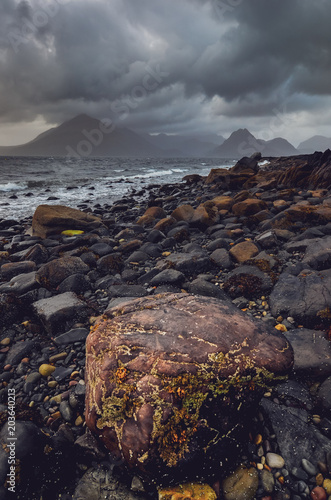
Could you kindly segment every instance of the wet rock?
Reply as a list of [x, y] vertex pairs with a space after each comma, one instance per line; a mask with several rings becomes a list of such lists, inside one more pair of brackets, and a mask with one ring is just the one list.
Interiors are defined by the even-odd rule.
[[32, 225], [32, 235], [46, 238], [51, 235], [59, 234], [64, 230], [70, 229], [87, 231], [87, 232], [97, 228], [102, 227], [102, 223], [100, 219], [88, 213], [68, 207], [60, 205], [40, 205], [37, 208], [33, 216]]
[[188, 287], [188, 292], [195, 295], [200, 295], [204, 296], [217, 298], [223, 300], [228, 300], [228, 297], [224, 291], [219, 287], [201, 278], [197, 278], [190, 283]]
[[256, 492], [258, 487], [259, 479], [257, 470], [253, 468], [248, 469], [242, 466], [237, 469], [228, 477], [223, 481], [222, 486], [224, 498], [226, 500], [254, 500]]
[[294, 364], [293, 371], [300, 376], [308, 376], [321, 377], [329, 375], [331, 371], [331, 345], [324, 333], [319, 331], [301, 328], [299, 329], [294, 329], [284, 334], [291, 344], [294, 352]]
[[159, 490], [158, 500], [176, 500], [180, 498], [190, 500], [198, 499], [205, 500], [216, 500], [217, 496], [214, 490], [210, 486], [205, 484], [200, 484], [190, 483], [173, 487], [165, 488]]
[[287, 407], [282, 405], [279, 405], [267, 399], [263, 399], [261, 403], [261, 407], [271, 423], [273, 431], [276, 436], [280, 454], [284, 458], [287, 469], [291, 469], [300, 465], [302, 460], [306, 459], [313, 463], [317, 463], [319, 461], [323, 461], [326, 451], [330, 449], [331, 443], [325, 436], [321, 434], [314, 424], [310, 423], [309, 413], [303, 409]]
[[331, 377], [328, 377], [321, 385], [318, 392], [318, 397], [319, 401], [322, 406], [326, 411], [331, 412]]
[[304, 258], [303, 259], [303, 263], [307, 264], [311, 268], [316, 270], [320, 270], [327, 269], [331, 267], [331, 236], [327, 236], [323, 238], [315, 239], [309, 244], [307, 246]]
[[247, 217], [255, 214], [267, 208], [267, 204], [262, 200], [261, 200], [254, 198], [249, 198], [245, 200], [238, 203], [235, 203], [232, 207], [232, 212], [237, 216], [243, 216]]
[[171, 284], [180, 286], [184, 281], [185, 277], [183, 273], [174, 269], [164, 269], [166, 270], [162, 271], [155, 276], [150, 280], [150, 285], [154, 286], [158, 286], [164, 284]]
[[[186, 294], [164, 294], [159, 296], [133, 300], [106, 312], [109, 319], [103, 321], [88, 335], [86, 374], [87, 389], [86, 406], [86, 424], [99, 437], [114, 456], [124, 458], [128, 464], [154, 474], [187, 463], [194, 459], [205, 462], [207, 452], [218, 456], [230, 453], [227, 440], [217, 444], [217, 450], [211, 445], [213, 432], [225, 434], [233, 428], [232, 440], [241, 427], [239, 423], [243, 415], [246, 422], [251, 401], [259, 397], [259, 385], [268, 378], [275, 379], [289, 370], [292, 364], [292, 351], [284, 338], [261, 322], [255, 322], [230, 303], [211, 298]], [[252, 382], [256, 391], [248, 390]], [[202, 457], [199, 452], [205, 447]]]
[[111, 471], [112, 469], [111, 464], [107, 465], [98, 465], [94, 468], [88, 470], [80, 480], [76, 488], [73, 496], [73, 500], [99, 500], [102, 498], [109, 500], [147, 500], [147, 497], [141, 496], [141, 494], [136, 494], [130, 491], [128, 487], [121, 483], [113, 476]]
[[23, 261], [21, 262], [20, 262], [4, 264], [1, 266], [1, 275], [2, 279], [7, 281], [20, 274], [32, 272], [36, 270], [36, 266], [35, 262], [31, 261]]
[[190, 253], [183, 253], [175, 252], [156, 265], [157, 268], [161, 268], [162, 270], [168, 267], [173, 268], [181, 272], [187, 276], [201, 273], [209, 270], [212, 264], [209, 257], [206, 252], [200, 251], [195, 251]]
[[171, 217], [176, 220], [179, 221], [183, 221], [190, 222], [192, 219], [195, 212], [194, 208], [190, 205], [186, 204], [187, 205], [182, 205], [178, 207], [172, 212]]
[[37, 342], [34, 340], [25, 340], [25, 341], [17, 343], [13, 345], [12, 346], [9, 351], [6, 358], [6, 364], [13, 365], [19, 364], [22, 359], [30, 354], [37, 346]]
[[301, 324], [307, 327], [320, 324], [325, 314], [328, 314], [328, 309], [331, 302], [331, 269], [318, 272], [308, 270], [302, 270], [298, 276], [294, 276], [286, 272], [283, 272], [270, 295], [270, 306], [272, 314], [276, 317], [280, 315], [284, 317], [291, 316]]
[[0, 286], [0, 293], [10, 293], [14, 294], [18, 296], [25, 294], [30, 291], [35, 289], [40, 286], [36, 276], [36, 271], [18, 275], [12, 278], [9, 282], [5, 283]]
[[41, 244], [37, 244], [31, 247], [24, 257], [27, 259], [34, 262], [38, 265], [47, 262], [48, 258], [48, 252], [46, 248], [42, 245]]
[[211, 261], [216, 265], [222, 269], [230, 269], [233, 265], [229, 255], [229, 252], [224, 248], [219, 248], [215, 250], [214, 250], [210, 256]]
[[244, 242], [238, 243], [232, 247], [231, 248], [229, 252], [230, 256], [237, 262], [239, 263], [243, 263], [254, 257], [258, 254], [260, 250], [259, 249], [253, 242], [249, 241], [242, 241]]
[[87, 314], [87, 308], [85, 303], [76, 297], [78, 296], [71, 292], [67, 292], [47, 299], [42, 299], [32, 304], [33, 309], [36, 315], [42, 322], [48, 334], [53, 335], [59, 331], [67, 321], [73, 324], [74, 322], [85, 318]]
[[89, 267], [78, 257], [67, 256], [55, 259], [45, 264], [37, 271], [36, 278], [39, 283], [49, 289], [56, 289], [57, 286], [67, 278], [72, 275], [77, 273], [84, 274], [89, 273]]
[[81, 342], [85, 341], [87, 336], [89, 332], [89, 330], [85, 328], [76, 328], [62, 334], [54, 338], [54, 342], [59, 345], [65, 345], [77, 342]]
[[63, 281], [61, 283], [58, 288], [59, 293], [72, 292], [79, 295], [90, 289], [91, 285], [90, 281], [86, 275], [78, 273], [75, 273], [67, 278]]

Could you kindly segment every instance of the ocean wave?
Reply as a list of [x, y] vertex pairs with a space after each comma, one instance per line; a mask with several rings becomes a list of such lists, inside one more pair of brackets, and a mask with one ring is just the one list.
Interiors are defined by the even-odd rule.
[[13, 182], [7, 182], [9, 183], [1, 184], [0, 185], [0, 191], [4, 192], [8, 192], [13, 191], [23, 190], [27, 188], [27, 184], [20, 184]]
[[170, 175], [173, 173], [173, 170], [169, 170], [171, 169], [167, 170], [154, 171], [143, 174], [140, 174], [134, 175], [134, 178], [145, 178], [156, 177], [160, 177]]

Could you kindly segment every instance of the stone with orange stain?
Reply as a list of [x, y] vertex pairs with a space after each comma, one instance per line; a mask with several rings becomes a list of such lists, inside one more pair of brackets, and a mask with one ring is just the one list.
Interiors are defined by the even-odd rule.
[[215, 492], [209, 485], [205, 484], [189, 483], [173, 487], [165, 488], [159, 490], [158, 495], [159, 495], [158, 500], [216, 500], [217, 496]]

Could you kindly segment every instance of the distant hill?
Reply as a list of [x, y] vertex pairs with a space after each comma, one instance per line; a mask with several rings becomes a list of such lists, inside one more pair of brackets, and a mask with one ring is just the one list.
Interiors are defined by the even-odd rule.
[[235, 159], [250, 155], [258, 151], [264, 156], [286, 156], [298, 154], [297, 150], [285, 139], [279, 138], [268, 141], [257, 139], [246, 129], [240, 129], [232, 133], [230, 137], [226, 140], [221, 136], [214, 134], [194, 136], [195, 135], [141, 134], [125, 127], [112, 126], [110, 121], [108, 125], [85, 114], [81, 114], [59, 125], [44, 132], [31, 141], [22, 145], [6, 147], [0, 147], [0, 156], [62, 156], [85, 157], [91, 156], [112, 157], [175, 157], [179, 156], [190, 157], [205, 157], [209, 156]]
[[289, 156], [299, 154], [295, 147], [286, 140], [282, 138], [277, 138], [267, 141], [255, 138], [247, 129], [239, 129], [232, 133], [228, 139], [223, 142], [220, 146], [213, 150], [213, 156], [217, 156], [223, 158], [232, 158], [237, 159], [245, 156], [249, 156], [255, 152], [261, 152], [262, 156]]
[[320, 135], [316, 135], [300, 143], [297, 148], [301, 154], [311, 154], [315, 152], [316, 151], [320, 151], [324, 152], [326, 149], [330, 149], [331, 147], [331, 138], [328, 138]]
[[85, 114], [81, 114], [66, 122], [41, 134], [33, 140], [26, 144], [17, 146], [5, 147], [0, 147], [0, 155], [31, 156], [121, 156], [147, 157], [149, 156], [160, 157], [165, 156], [165, 152], [144, 139], [144, 138], [127, 128], [122, 128], [116, 127], [112, 130], [111, 126], [105, 126], [100, 121]]
[[198, 137], [194, 136], [160, 134], [155, 135], [147, 134], [143, 136], [154, 145], [164, 150], [177, 152], [177, 156], [194, 157], [202, 157], [209, 156], [211, 150], [225, 141], [224, 137], [216, 135], [217, 134], [202, 135]]

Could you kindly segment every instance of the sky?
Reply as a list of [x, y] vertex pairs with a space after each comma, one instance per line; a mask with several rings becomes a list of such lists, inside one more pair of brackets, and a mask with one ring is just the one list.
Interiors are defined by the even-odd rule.
[[25, 143], [44, 131], [82, 113], [101, 119], [108, 119], [118, 126], [126, 126], [140, 132], [202, 135], [213, 133], [226, 137], [239, 128], [246, 128], [257, 137], [266, 140], [282, 136], [296, 146], [299, 142], [317, 134], [331, 137], [331, 1], [326, 0], [25, 0], [1, 0], [0, 11], [0, 145], [11, 145]]

